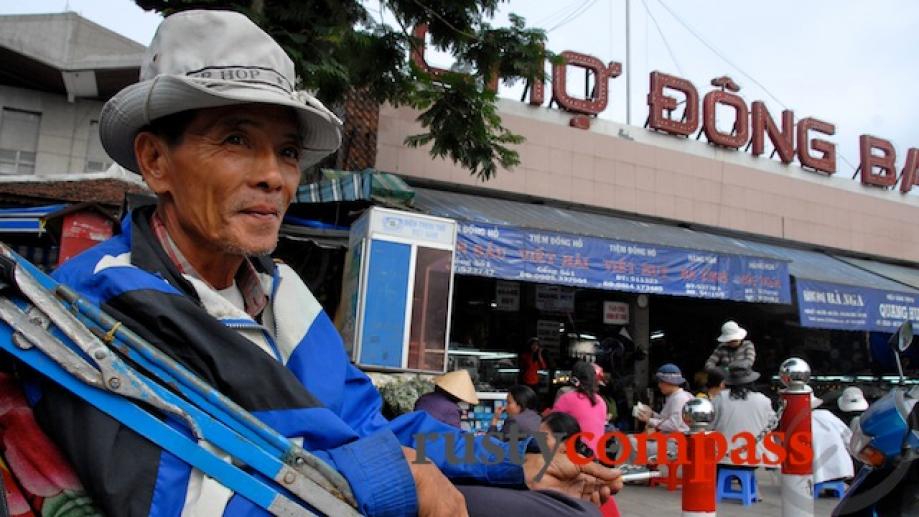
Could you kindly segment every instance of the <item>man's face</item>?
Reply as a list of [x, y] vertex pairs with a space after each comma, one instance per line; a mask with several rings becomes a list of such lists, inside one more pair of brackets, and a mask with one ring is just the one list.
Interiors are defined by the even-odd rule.
[[666, 396], [677, 390], [677, 386], [662, 381], [658, 381], [658, 387], [662, 394]]
[[162, 177], [154, 182], [147, 180], [162, 199], [162, 207], [180, 235], [172, 235], [182, 247], [180, 241], [226, 255], [236, 256], [269, 254], [276, 247], [281, 221], [295, 193], [300, 177], [298, 162], [301, 150], [298, 126], [292, 110], [277, 106], [249, 104], [199, 110], [184, 133], [179, 143], [169, 148], [164, 157]]

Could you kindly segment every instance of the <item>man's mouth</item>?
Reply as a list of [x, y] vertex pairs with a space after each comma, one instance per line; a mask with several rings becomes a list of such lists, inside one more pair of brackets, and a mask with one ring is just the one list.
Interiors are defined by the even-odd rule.
[[272, 206], [255, 206], [253, 207], [247, 207], [240, 211], [241, 214], [265, 221], [273, 221], [280, 218], [280, 210]]

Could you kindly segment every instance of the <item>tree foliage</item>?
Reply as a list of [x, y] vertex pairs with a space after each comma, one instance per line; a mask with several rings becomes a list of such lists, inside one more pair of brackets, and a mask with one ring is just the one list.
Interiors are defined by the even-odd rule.
[[[244, 13], [275, 38], [294, 60], [303, 88], [313, 91], [324, 103], [337, 104], [352, 88], [368, 93], [375, 101], [410, 106], [421, 111], [418, 120], [425, 132], [407, 137], [405, 144], [415, 146], [431, 145], [431, 155], [449, 158], [483, 180], [491, 179], [499, 167], [511, 168], [519, 163], [519, 157], [512, 147], [524, 139], [504, 128], [496, 107], [496, 95], [483, 86], [496, 74], [507, 83], [527, 78], [543, 79], [543, 62], [548, 56], [544, 49], [546, 37], [544, 30], [527, 27], [523, 18], [511, 15], [508, 27], [493, 27], [489, 24], [501, 0], [380, 0], [378, 5], [352, 0], [135, 0], [141, 8], [167, 14], [188, 9], [228, 9]], [[435, 77], [411, 63], [410, 52], [423, 42], [412, 36], [412, 27], [426, 23], [431, 44], [454, 55], [460, 68], [479, 71], [476, 75], [452, 72]], [[396, 20], [395, 26], [383, 22], [382, 12], [392, 13]]]

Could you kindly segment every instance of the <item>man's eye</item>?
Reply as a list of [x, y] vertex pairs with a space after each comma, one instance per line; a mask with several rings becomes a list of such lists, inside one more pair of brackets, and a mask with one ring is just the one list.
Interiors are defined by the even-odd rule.
[[233, 134], [225, 137], [224, 143], [235, 145], [242, 145], [246, 142], [243, 136], [238, 134]]
[[282, 149], [281, 153], [284, 157], [299, 161], [301, 153], [299, 148], [290, 146], [292, 147], [286, 147]]

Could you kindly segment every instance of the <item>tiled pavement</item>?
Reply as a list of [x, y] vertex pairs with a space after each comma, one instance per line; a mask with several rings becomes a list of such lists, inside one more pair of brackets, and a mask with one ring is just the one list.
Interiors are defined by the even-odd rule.
[[[681, 513], [681, 490], [669, 491], [663, 486], [654, 487], [627, 485], [616, 497], [622, 517], [679, 517]], [[717, 513], [718, 517], [748, 516], [753, 517], [766, 516], [781, 517], [780, 480], [776, 475], [761, 469], [756, 472], [760, 496], [763, 500], [747, 507], [742, 506], [739, 502], [724, 501], [718, 505]], [[831, 498], [822, 498], [815, 501], [815, 517], [825, 517], [830, 515], [838, 500]]]

